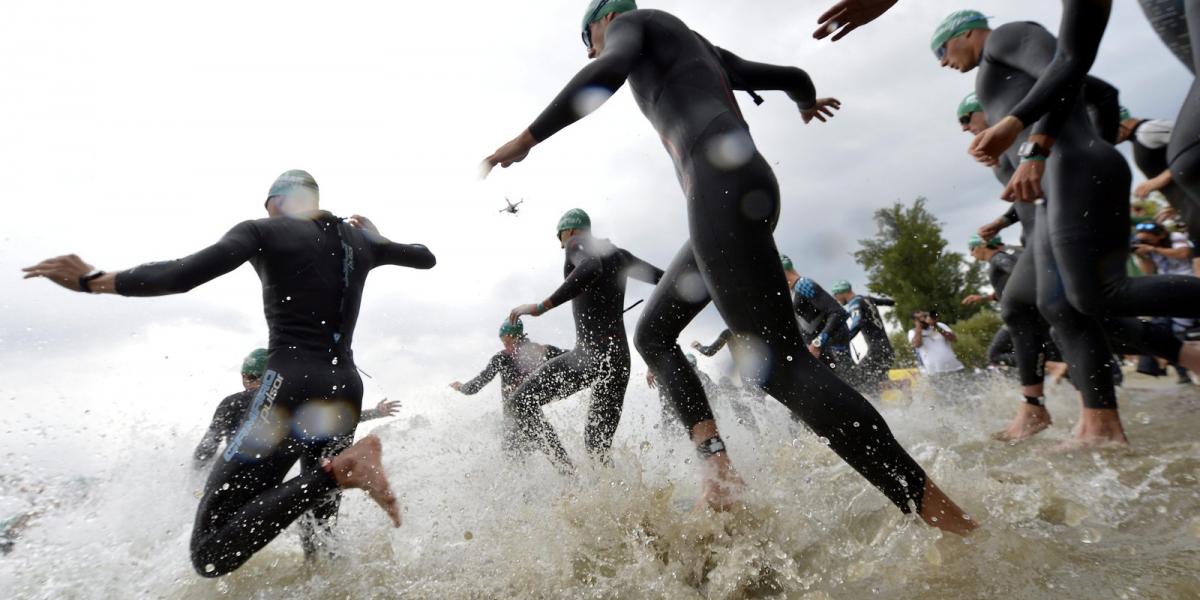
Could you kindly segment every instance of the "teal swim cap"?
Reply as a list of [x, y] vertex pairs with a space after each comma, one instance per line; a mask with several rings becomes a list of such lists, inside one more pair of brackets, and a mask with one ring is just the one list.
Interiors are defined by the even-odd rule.
[[268, 194], [268, 198], [272, 197], [285, 195], [296, 187], [306, 187], [319, 194], [319, 187], [312, 175], [305, 171], [301, 170], [289, 170], [280, 175], [274, 182], [271, 187]]
[[243, 361], [241, 371], [243, 375], [254, 377], [261, 377], [265, 371], [267, 359], [267, 350], [263, 348], [259, 348], [252, 351]]
[[998, 236], [991, 238], [985, 242], [978, 234], [972, 234], [968, 241], [968, 247], [971, 251], [980, 246], [985, 246], [989, 248], [994, 248], [1003, 244], [1002, 239]]
[[940, 61], [944, 55], [943, 46], [950, 40], [974, 29], [988, 29], [987, 17], [978, 11], [972, 10], [960, 10], [952, 13], [939, 24], [933, 35], [931, 42], [931, 49]]
[[1119, 120], [1122, 121], [1127, 120], [1132, 118], [1131, 113], [1128, 108], [1124, 106], [1119, 106]]
[[785, 271], [790, 271], [794, 270], [794, 265], [791, 259], [786, 255], [781, 254], [780, 258], [782, 266]]
[[830, 291], [833, 294], [837, 294], [849, 292], [851, 289], [851, 284], [846, 280], [838, 280], [831, 286]]
[[517, 320], [515, 324], [506, 319], [502, 323], [499, 329], [499, 337], [513, 336], [520, 337], [524, 335], [523, 324], [520, 320]]
[[638, 9], [635, 0], [591, 0], [584, 14], [582, 24], [582, 29], [586, 31], [589, 25], [612, 13], [626, 12]]
[[556, 236], [560, 235], [563, 231], [571, 229], [579, 229], [586, 230], [591, 228], [591, 221], [589, 215], [581, 209], [575, 208], [566, 212], [559, 220], [556, 230]]
[[983, 112], [983, 108], [977, 97], [975, 92], [971, 92], [965, 97], [961, 101], [957, 109], [957, 117], [961, 120], [966, 117], [975, 112]]

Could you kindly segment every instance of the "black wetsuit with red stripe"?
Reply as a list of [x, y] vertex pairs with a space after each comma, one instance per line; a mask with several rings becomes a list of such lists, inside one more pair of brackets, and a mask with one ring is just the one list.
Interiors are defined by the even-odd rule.
[[[303, 218], [278, 217], [242, 222], [211, 246], [182, 259], [143, 265], [116, 274], [116, 293], [127, 296], [156, 296], [184, 293], [249, 261], [262, 281], [264, 310], [269, 330], [268, 358], [263, 380], [235, 434], [211, 472], [199, 505], [191, 540], [191, 558], [196, 572], [212, 578], [235, 570], [297, 518], [310, 510], [327, 519], [336, 513], [337, 486], [333, 478], [318, 467], [320, 458], [338, 453], [352, 442], [361, 411], [362, 383], [355, 368], [351, 346], [367, 273], [377, 266], [392, 265], [429, 269], [436, 260], [425, 246], [395, 244], [377, 235], [354, 228], [326, 211]], [[284, 481], [288, 471], [300, 460], [305, 467], [299, 476]]]

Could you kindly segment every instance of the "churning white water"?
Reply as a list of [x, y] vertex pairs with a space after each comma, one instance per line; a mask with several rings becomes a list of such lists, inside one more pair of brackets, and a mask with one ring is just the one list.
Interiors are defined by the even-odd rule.
[[664, 598], [1197, 598], [1200, 594], [1200, 399], [1197, 388], [1130, 378], [1120, 399], [1132, 447], [1055, 453], [1055, 446], [1068, 437], [1078, 406], [1065, 384], [1052, 391], [1049, 405], [1057, 420], [1053, 428], [1033, 441], [1008, 446], [989, 439], [1014, 410], [1014, 383], [980, 374], [978, 388], [939, 394], [919, 391], [910, 402], [884, 405], [882, 411], [904, 445], [942, 486], [984, 526], [968, 539], [946, 536], [899, 512], [771, 400], [754, 406], [761, 434], [737, 423], [727, 404], [718, 405], [718, 417], [735, 463], [750, 486], [743, 509], [723, 515], [690, 511], [697, 488], [695, 459], [681, 432], [660, 430], [658, 398], [634, 375], [614, 450], [614, 468], [588, 466], [582, 448], [583, 396], [549, 406], [548, 413], [581, 470], [576, 478], [561, 477], [541, 456], [513, 465], [500, 457], [499, 401], [485, 393], [470, 399], [434, 388], [407, 402], [400, 418], [363, 424], [360, 434], [374, 430], [384, 442], [386, 466], [404, 505], [404, 527], [391, 530], [384, 515], [360, 492], [349, 492], [342, 504], [337, 557], [314, 566], [305, 564], [294, 529], [286, 532], [233, 574], [213, 581], [196, 576], [188, 560], [188, 537], [203, 476], [190, 468], [190, 454], [201, 432], [139, 431], [140, 443], [98, 470], [45, 478], [35, 470], [9, 469], [0, 481], [0, 517], [32, 513], [9, 554], [0, 557], [0, 596], [20, 598], [474, 598], [517, 597]]

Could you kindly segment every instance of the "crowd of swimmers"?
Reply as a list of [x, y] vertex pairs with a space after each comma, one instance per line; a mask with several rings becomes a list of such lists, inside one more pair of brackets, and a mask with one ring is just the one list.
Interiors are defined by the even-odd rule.
[[[478, 378], [454, 388], [471, 394], [499, 373], [506, 417], [513, 424], [503, 444], [515, 453], [541, 452], [566, 474], [575, 464], [542, 411], [545, 404], [588, 388], [592, 397], [583, 431], [588, 459], [608, 465], [630, 375], [631, 356], [623, 319], [628, 279], [653, 287], [632, 339], [679, 428], [695, 446], [701, 478], [698, 507], [731, 510], [745, 487], [712, 412], [707, 385], [678, 342], [682, 330], [711, 302], [720, 314], [741, 379], [779, 402], [898, 509], [944, 531], [964, 535], [979, 527], [932, 479], [899, 442], [867, 396], [879, 383], [892, 357], [874, 301], [840, 281], [827, 292], [780, 255], [772, 236], [782, 208], [779, 184], [769, 163], [757, 150], [733, 92], [783, 91], [806, 123], [829, 121], [842, 106], [836, 98], [819, 96], [810, 76], [799, 68], [753, 62], [708, 41], [672, 13], [637, 7], [634, 0], [591, 0], [580, 31], [590, 61], [531, 124], [485, 159], [485, 169], [513, 166], [581, 117], [576, 99], [597, 89], [615, 91], [626, 83], [671, 158], [686, 202], [688, 238], [663, 270], [593, 232], [587, 213], [576, 209], [564, 215], [555, 231], [565, 254], [563, 282], [543, 299], [515, 307], [499, 332], [505, 348]], [[1052, 328], [1083, 402], [1077, 442], [1123, 441], [1110, 361], [1115, 352], [1154, 355], [1193, 370], [1200, 367], [1200, 347], [1137, 317], [1200, 318], [1200, 279], [1174, 274], [1128, 276], [1131, 176], [1113, 142], [1137, 137], [1138, 123], [1090, 120], [1087, 101], [1108, 106], [1087, 77], [1111, 10], [1111, 0], [1065, 0], [1059, 39], [1036, 23], [1014, 22], [995, 27], [977, 10], [956, 11], [936, 26], [930, 49], [942, 66], [975, 74], [973, 103], [959, 111], [963, 129], [976, 134], [968, 151], [995, 171], [1022, 227], [1025, 248], [994, 295], [1012, 339], [1021, 400], [1008, 437], [1027, 437], [1051, 424], [1043, 399], [1043, 369]], [[311, 515], [314, 531], [329, 527], [341, 489], [363, 488], [399, 528], [402, 514], [381, 461], [382, 443], [373, 435], [354, 442], [364, 392], [351, 349], [364, 281], [374, 267], [433, 268], [436, 258], [425, 245], [393, 243], [365, 216], [342, 219], [320, 209], [318, 182], [304, 171], [281, 174], [266, 195], [267, 218], [239, 223], [214, 245], [179, 260], [151, 263], [118, 272], [101, 272], [74, 254], [48, 259], [24, 271], [76, 292], [147, 296], [182, 293], [249, 262], [261, 278], [269, 342], [256, 389], [243, 395], [239, 422], [210, 469], [191, 538], [191, 561], [199, 575], [214, 577], [233, 571], [300, 517]], [[1192, 232], [1200, 231], [1200, 91], [1194, 87], [1161, 150], [1162, 188]], [[885, 13], [897, 0], [842, 0], [821, 17], [816, 37], [841, 38]], [[523, 335], [522, 318], [534, 318], [570, 303], [576, 326], [576, 345], [568, 351], [534, 343]], [[1181, 0], [1187, 11], [1154, 24], [1190, 70], [1200, 61], [1187, 33], [1200, 25], [1200, 0]], [[214, 452], [207, 441], [197, 458]], [[298, 461], [301, 474], [286, 478]]]

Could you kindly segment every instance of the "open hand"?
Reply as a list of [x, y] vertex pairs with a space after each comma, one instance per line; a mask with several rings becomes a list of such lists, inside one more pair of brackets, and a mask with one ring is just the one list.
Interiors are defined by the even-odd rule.
[[526, 158], [533, 147], [538, 143], [527, 129], [515, 138], [504, 144], [492, 154], [485, 158], [481, 166], [481, 179], [485, 179], [494, 167], [498, 165], [505, 169], [515, 163], [520, 162]]
[[819, 28], [813, 32], [813, 38], [820, 40], [834, 33], [831, 41], [837, 41], [856, 29], [874, 20], [896, 4], [897, 0], [840, 0], [818, 18]]
[[514, 324], [515, 325], [519, 318], [525, 315], [539, 316], [536, 304], [522, 304], [511, 310], [508, 320], [510, 324]]
[[382, 417], [389, 417], [394, 415], [397, 413], [401, 403], [398, 401], [390, 401], [385, 398], [376, 405], [375, 409], [376, 413]]
[[814, 118], [822, 122], [827, 122], [827, 118], [833, 118], [835, 110], [840, 109], [840, 102], [835, 98], [817, 98], [812, 108], [806, 109], [801, 109], [801, 113], [804, 124], [810, 123]]
[[70, 254], [44, 260], [33, 266], [23, 268], [24, 279], [43, 277], [67, 289], [74, 291], [82, 291], [78, 279], [94, 271], [93, 266], [74, 254]]

